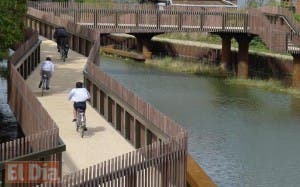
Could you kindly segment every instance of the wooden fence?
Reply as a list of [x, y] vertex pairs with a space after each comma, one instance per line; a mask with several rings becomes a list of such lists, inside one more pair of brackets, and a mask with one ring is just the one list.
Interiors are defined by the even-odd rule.
[[76, 186], [80, 185], [85, 186], [89, 186], [122, 187], [139, 187], [154, 186], [152, 187], [167, 186], [182, 187], [186, 186], [186, 156], [185, 144], [186, 140], [182, 139], [182, 142], [175, 140], [171, 140], [162, 142], [156, 142], [148, 146], [129, 153], [124, 154], [96, 165], [90, 166], [89, 168], [83, 169], [72, 174], [64, 176], [62, 182], [62, 186]]
[[[20, 61], [28, 51], [32, 49], [34, 45], [38, 43], [38, 33], [32, 33], [32, 36], [22, 45], [18, 48], [12, 57], [9, 62], [8, 94], [8, 98], [9, 104], [17, 119], [25, 136], [25, 137], [16, 140], [1, 144], [0, 147], [0, 161], [8, 160], [23, 155], [38, 151], [49, 149], [57, 146], [58, 142], [58, 129], [53, 121], [42, 107], [38, 100], [35, 97], [26, 84], [22, 76], [14, 65], [26, 64], [30, 64], [28, 60], [24, 58], [20, 63]], [[36, 59], [31, 56], [33, 53], [35, 58], [34, 50], [31, 54], [26, 57], [36, 62]]]
[[[51, 161], [61, 161], [61, 152], [65, 150], [63, 143], [59, 139], [59, 130], [55, 123], [48, 114], [31, 91], [25, 82], [24, 77], [29, 75], [32, 70], [36, 67], [39, 62], [39, 42], [37, 33], [33, 32], [30, 38], [19, 47], [14, 54], [14, 55], [9, 61], [8, 68], [9, 66], [8, 89], [8, 101], [11, 108], [18, 121], [25, 136], [15, 140], [0, 144], [0, 174], [2, 178], [4, 175], [4, 167], [6, 161], [31, 160], [37, 160], [41, 159]], [[22, 71], [23, 77], [18, 67], [26, 67], [27, 71]], [[1, 185], [6, 185], [3, 180]]]
[[158, 6], [154, 5], [124, 4], [115, 4], [107, 5], [83, 3], [61, 3], [33, 2], [29, 1], [27, 6], [40, 10], [53, 13], [61, 17], [89, 27], [101, 29], [101, 33], [122, 32], [130, 33], [137, 32], [186, 32], [197, 31], [216, 32], [220, 31], [246, 33], [248, 28], [247, 21], [247, 12], [245, 13], [236, 9], [232, 8], [203, 7], [191, 6], [187, 7], [173, 6], [166, 6], [162, 11]]
[[[72, 22], [80, 24], [90, 28], [97, 28], [103, 33], [121, 32], [124, 33], [142, 33], [181, 32], [205, 32], [222, 33], [259, 35], [270, 49], [277, 52], [288, 52], [295, 54], [300, 53], [300, 41], [298, 25], [289, 10], [282, 8], [267, 8], [263, 7], [259, 9], [239, 9], [235, 8], [187, 6], [166, 6], [162, 9], [156, 5], [150, 4], [109, 4], [69, 3], [65, 3], [35, 2], [29, 1], [28, 6], [47, 12], [52, 13]], [[266, 18], [265, 13], [274, 14], [281, 17], [286, 21], [286, 25], [274, 24]], [[289, 24], [295, 32], [285, 29]]]
[[249, 12], [249, 32], [252, 33], [259, 35], [264, 42], [271, 50], [279, 52], [287, 52], [287, 34], [283, 29], [282, 31], [283, 26], [278, 24], [275, 25], [270, 22], [267, 18], [260, 10], [256, 9], [250, 9]]
[[[262, 7], [261, 10], [263, 13], [271, 18], [275, 19], [275, 25], [277, 20], [277, 24], [285, 23], [285, 29], [287, 44], [287, 52], [291, 53], [292, 54], [298, 54], [300, 50], [300, 25], [293, 15], [293, 12], [285, 8], [275, 7]], [[280, 27], [281, 31], [284, 27]], [[280, 20], [277, 19], [282, 19]]]

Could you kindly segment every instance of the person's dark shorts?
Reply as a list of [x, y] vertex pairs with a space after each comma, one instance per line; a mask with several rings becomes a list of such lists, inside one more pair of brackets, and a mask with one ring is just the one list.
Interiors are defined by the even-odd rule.
[[79, 109], [85, 112], [86, 108], [86, 102], [74, 102], [74, 104], [73, 105], [75, 110], [77, 111], [77, 109]]

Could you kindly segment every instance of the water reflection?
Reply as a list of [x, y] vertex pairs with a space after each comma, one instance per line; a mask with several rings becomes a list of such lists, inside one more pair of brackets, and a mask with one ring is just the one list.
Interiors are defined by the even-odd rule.
[[259, 89], [226, 84], [226, 82], [220, 79], [194, 76], [177, 73], [169, 73], [147, 68], [142, 65], [136, 65], [118, 62], [114, 59], [101, 58], [101, 68], [161, 111], [180, 123], [189, 130], [189, 151], [219, 186], [237, 187], [244, 186], [298, 186], [300, 182], [300, 115], [300, 101], [286, 94], [269, 92]]
[[298, 97], [291, 97], [291, 112], [296, 116], [300, 116], [300, 98]]

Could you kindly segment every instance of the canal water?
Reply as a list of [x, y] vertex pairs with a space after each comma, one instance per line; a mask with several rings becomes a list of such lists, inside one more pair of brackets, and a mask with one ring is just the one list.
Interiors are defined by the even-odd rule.
[[124, 85], [186, 128], [189, 133], [189, 152], [220, 187], [254, 187], [299, 186], [300, 182], [300, 99], [286, 94], [276, 93], [244, 86], [228, 85], [223, 79], [212, 78], [176, 73], [165, 72], [135, 63], [124, 63], [120, 60], [101, 57], [101, 68]]
[[0, 61], [0, 144], [9, 141], [16, 139], [23, 136], [15, 117], [14, 116], [7, 102], [7, 82], [6, 78], [7, 72], [7, 62], [5, 61]]

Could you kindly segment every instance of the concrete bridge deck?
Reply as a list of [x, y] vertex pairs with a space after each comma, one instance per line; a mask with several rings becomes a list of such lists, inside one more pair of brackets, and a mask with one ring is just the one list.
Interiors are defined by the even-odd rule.
[[73, 103], [67, 100], [68, 93], [75, 85], [75, 81], [83, 81], [83, 68], [87, 58], [71, 50], [69, 52], [69, 58], [66, 59], [66, 62], [62, 62], [57, 51], [55, 42], [41, 37], [42, 41], [41, 48], [41, 60], [44, 60], [47, 56], [51, 57], [55, 65], [55, 71], [52, 77], [50, 85], [50, 90], [47, 91], [44, 96], [41, 96], [41, 89], [38, 88], [40, 64], [32, 74], [28, 78], [26, 81], [29, 86], [43, 106], [52, 117], [59, 127], [60, 131], [60, 135], [66, 145], [67, 150], [63, 154], [63, 174], [67, 174], [76, 170], [85, 168], [92, 165], [127, 152], [134, 150], [134, 147], [130, 144], [101, 116], [88, 104], [86, 113], [87, 119], [87, 126], [88, 130], [82, 139], [75, 129], [75, 123], [71, 121], [73, 118], [72, 111]]

